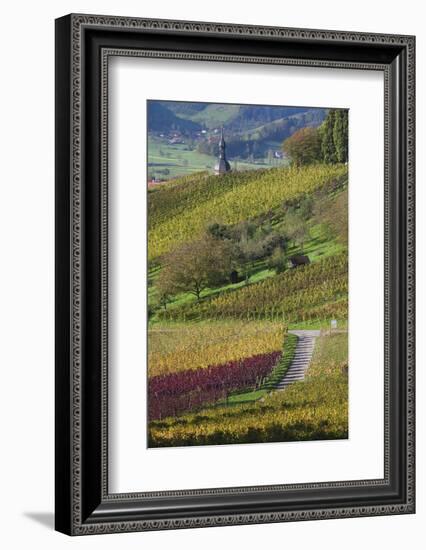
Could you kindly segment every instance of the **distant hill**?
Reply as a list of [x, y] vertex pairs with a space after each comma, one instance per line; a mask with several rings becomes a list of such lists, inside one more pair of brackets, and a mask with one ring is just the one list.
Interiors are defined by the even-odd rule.
[[205, 109], [208, 104], [199, 102], [180, 102], [168, 101], [166, 102], [162, 102], [163, 106], [169, 109], [178, 116], [185, 118], [189, 118], [195, 115], [199, 112]]
[[174, 112], [167, 107], [167, 105], [157, 101], [150, 101], [148, 111], [148, 131], [155, 132], [168, 132], [172, 130], [183, 132], [181, 133], [197, 131], [201, 129], [201, 124], [188, 119], [178, 117]]
[[[248, 167], [243, 164], [261, 164], [272, 166], [286, 161], [282, 154], [282, 142], [301, 128], [320, 125], [327, 115], [328, 109], [307, 107], [249, 105], [151, 100], [148, 103], [148, 131], [150, 139], [149, 162], [151, 177], [156, 175], [162, 180], [189, 172], [211, 168], [218, 154], [219, 128], [224, 126], [228, 161], [240, 163], [240, 170]], [[173, 136], [174, 131], [183, 135]], [[179, 170], [175, 171], [178, 164]]]
[[235, 132], [243, 132], [274, 121], [280, 119], [291, 117], [299, 113], [322, 112], [325, 110], [307, 107], [256, 106], [250, 105], [183, 102], [161, 102], [161, 105], [174, 113], [177, 117], [181, 118], [202, 124], [207, 128], [214, 128], [220, 125], [224, 125], [229, 130]]
[[[312, 126], [320, 126], [326, 115], [325, 110], [321, 109], [310, 109], [265, 122], [257, 121], [255, 126], [250, 126], [248, 129], [231, 131], [228, 126], [225, 127], [227, 136], [227, 152], [230, 159], [234, 157], [241, 157], [246, 158], [252, 155], [257, 158], [266, 156], [269, 150], [279, 148], [282, 142], [296, 131], [303, 127]], [[202, 142], [197, 146], [200, 152], [216, 156], [218, 153], [218, 145], [216, 141]], [[239, 118], [232, 123], [237, 126]]]
[[239, 108], [238, 115], [228, 122], [229, 127], [237, 131], [242, 131], [251, 129], [281, 119], [288, 118], [300, 113], [306, 113], [315, 111], [315, 109], [303, 107], [287, 107], [265, 106], [240, 106]]
[[325, 117], [325, 112], [321, 109], [310, 109], [310, 110], [297, 113], [270, 121], [247, 130], [241, 133], [240, 137], [247, 140], [254, 139], [267, 139], [281, 141], [287, 138], [299, 128], [309, 126], [317, 126], [322, 123]]

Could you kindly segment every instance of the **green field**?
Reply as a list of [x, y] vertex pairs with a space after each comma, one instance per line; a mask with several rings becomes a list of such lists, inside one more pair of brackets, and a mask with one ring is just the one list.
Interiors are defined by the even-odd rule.
[[[189, 150], [187, 145], [183, 144], [170, 144], [165, 141], [151, 136], [148, 139], [148, 182], [155, 177], [164, 180], [179, 177], [202, 171], [213, 172], [214, 166], [216, 162], [216, 157], [198, 152], [196, 149]], [[246, 160], [231, 160], [231, 167], [237, 171], [266, 168], [280, 164], [284, 164], [284, 161], [280, 159], [275, 159], [271, 164], [266, 157], [251, 163]]]

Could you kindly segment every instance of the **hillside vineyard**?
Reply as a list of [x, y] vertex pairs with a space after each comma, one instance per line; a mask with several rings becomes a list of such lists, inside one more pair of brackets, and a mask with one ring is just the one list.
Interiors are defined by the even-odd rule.
[[[178, 151], [194, 152], [210, 143], [218, 145], [216, 162], [207, 169], [198, 167], [198, 157], [190, 164], [180, 163], [186, 172], [148, 181], [148, 446], [157, 447], [321, 440], [348, 438], [348, 189], [347, 112], [332, 110], [312, 114], [314, 123], [306, 124], [307, 109], [296, 112], [280, 111], [284, 118], [297, 117], [298, 122], [287, 135], [279, 154], [274, 149], [263, 161], [250, 157], [255, 166], [228, 156], [227, 138], [236, 141], [246, 132], [266, 143], [274, 124], [282, 129], [276, 119], [267, 121], [279, 111], [245, 110], [230, 106], [223, 110], [207, 105], [158, 102], [151, 118], [152, 167]], [[217, 138], [215, 130], [220, 116], [228, 117]], [[259, 116], [268, 129], [258, 131]], [[192, 134], [199, 137], [198, 144], [188, 143]], [[170, 122], [175, 130], [164, 130]], [[268, 141], [270, 147], [278, 147], [274, 141]]]

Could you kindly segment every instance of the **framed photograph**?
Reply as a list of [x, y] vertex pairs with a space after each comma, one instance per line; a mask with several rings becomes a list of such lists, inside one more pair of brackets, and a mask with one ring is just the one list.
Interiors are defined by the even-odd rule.
[[414, 240], [415, 38], [406, 36], [72, 14], [56, 20], [56, 530], [74, 535], [414, 513]]

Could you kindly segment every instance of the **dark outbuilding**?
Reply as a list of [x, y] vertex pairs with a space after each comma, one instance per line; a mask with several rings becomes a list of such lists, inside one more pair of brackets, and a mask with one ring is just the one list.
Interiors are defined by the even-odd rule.
[[288, 259], [289, 263], [289, 267], [294, 268], [304, 265], [309, 265], [310, 263], [309, 257], [305, 255], [296, 255], [294, 256], [293, 256]]
[[232, 284], [236, 284], [236, 283], [240, 282], [240, 277], [239, 279], [238, 272], [235, 270], [230, 273], [230, 280]]

